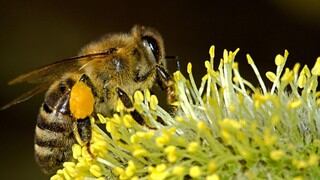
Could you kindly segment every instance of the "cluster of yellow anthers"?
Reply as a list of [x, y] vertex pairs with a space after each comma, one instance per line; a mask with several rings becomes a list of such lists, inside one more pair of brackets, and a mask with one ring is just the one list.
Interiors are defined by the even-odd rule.
[[[273, 83], [271, 89], [267, 88], [260, 74], [251, 57], [247, 54], [247, 59], [258, 79], [259, 87], [255, 88], [250, 82], [241, 77], [237, 64], [234, 59], [238, 49], [234, 52], [224, 51], [217, 70], [214, 69], [214, 47], [210, 47], [210, 60], [204, 62], [207, 72], [204, 76], [198, 88], [192, 74], [192, 66], [188, 63], [188, 70], [189, 78], [187, 79], [179, 72], [174, 73], [178, 110], [173, 116], [159, 106], [157, 98], [148, 91], [142, 92], [136, 92], [133, 98], [135, 108], [143, 117], [148, 125], [142, 126], [138, 125], [119, 101], [118, 112], [111, 117], [103, 117], [98, 114], [98, 120], [92, 119], [93, 127], [93, 136], [90, 147], [90, 151], [94, 156], [89, 155], [87, 147], [82, 147], [76, 144], [73, 147], [74, 162], [65, 162], [64, 167], [55, 174], [52, 179], [180, 179], [204, 179], [211, 180], [235, 178], [256, 179], [311, 179], [315, 177], [320, 177], [319, 154], [320, 144], [320, 94], [317, 90], [317, 80], [320, 73], [320, 57], [311, 70], [305, 65], [300, 71], [300, 64], [296, 64], [293, 69], [285, 68], [285, 64], [288, 54], [287, 50], [283, 55], [277, 55], [275, 59], [276, 72], [266, 72], [266, 77]], [[157, 116], [165, 121], [165, 126], [157, 121]]]

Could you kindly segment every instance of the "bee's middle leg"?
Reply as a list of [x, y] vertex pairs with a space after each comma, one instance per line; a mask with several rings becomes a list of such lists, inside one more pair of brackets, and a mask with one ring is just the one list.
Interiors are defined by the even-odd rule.
[[124, 91], [120, 88], [116, 88], [116, 89], [118, 96], [123, 104], [127, 109], [132, 109], [134, 110], [130, 112], [132, 117], [134, 118], [136, 122], [137, 122], [141, 125], [145, 125], [145, 121], [144, 120], [138, 112], [134, 109], [133, 108], [133, 104], [131, 100], [125, 91]]
[[87, 74], [82, 74], [79, 80], [80, 81], [81, 81], [87, 85], [91, 90], [94, 96], [97, 96], [97, 91], [89, 76], [85, 75]]

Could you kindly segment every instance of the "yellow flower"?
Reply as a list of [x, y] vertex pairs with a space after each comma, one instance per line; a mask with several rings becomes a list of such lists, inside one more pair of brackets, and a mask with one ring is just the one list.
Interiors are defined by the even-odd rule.
[[166, 165], [164, 164], [160, 164], [158, 165], [154, 168], [152, 168], [154, 167], [150, 168], [149, 172], [150, 170], [149, 174], [150, 172], [149, 178], [152, 180], [162, 180], [166, 178], [169, 174], [166, 170]]
[[317, 166], [319, 163], [319, 156], [315, 154], [311, 154], [309, 157], [308, 164], [310, 166]]
[[217, 169], [217, 162], [216, 164], [215, 160], [210, 160], [208, 164], [208, 172], [210, 173], [214, 173]]
[[200, 167], [198, 166], [192, 166], [189, 171], [189, 175], [193, 178], [197, 178], [200, 177], [202, 172], [201, 171]]
[[280, 66], [284, 64], [285, 62], [285, 60], [283, 56], [281, 55], [277, 55], [275, 58], [275, 64], [278, 66]]
[[166, 147], [164, 151], [167, 155], [167, 158], [170, 163], [172, 163], [176, 161], [177, 160], [176, 147], [171, 145], [171, 146]]
[[163, 147], [165, 145], [169, 143], [170, 139], [170, 135], [168, 134], [162, 134], [162, 136], [156, 138], [156, 143], [158, 147]]
[[177, 175], [175, 176], [182, 177], [183, 176], [185, 172], [185, 168], [182, 166], [175, 166], [172, 171], [172, 174]]
[[268, 71], [266, 74], [266, 77], [272, 82], [274, 82], [276, 79], [276, 75], [272, 72]]
[[189, 153], [193, 153], [197, 151], [199, 147], [199, 143], [197, 142], [190, 142], [187, 147], [187, 150]]
[[137, 148], [139, 149], [135, 149], [133, 152], [133, 156], [136, 157], [140, 157], [148, 155], [148, 151], [146, 149], [142, 148]]
[[156, 110], [156, 108], [158, 104], [158, 100], [156, 96], [155, 95], [151, 95], [150, 102], [150, 107], [152, 110]]
[[292, 109], [295, 109], [301, 106], [302, 102], [301, 100], [296, 100], [289, 102], [288, 107]]
[[[305, 65], [301, 71], [299, 62], [291, 69], [284, 67], [288, 56], [287, 50], [283, 55], [277, 55], [275, 59], [276, 68], [275, 72], [270, 71], [266, 73], [267, 78], [273, 82], [270, 88], [266, 87], [264, 80], [250, 55], [246, 55], [247, 60], [253, 71], [259, 83], [256, 85], [245, 79], [241, 72], [242, 61], [237, 62], [235, 57], [239, 49], [233, 52], [225, 50], [216, 69], [214, 61], [215, 51], [213, 45], [209, 50], [210, 60], [204, 61], [205, 71], [200, 83], [195, 81], [192, 71], [192, 63], [188, 64], [186, 78], [179, 70], [173, 74], [173, 87], [176, 99], [174, 111], [167, 112], [160, 104], [157, 96], [150, 93], [147, 89], [135, 92], [133, 97], [128, 97], [133, 100], [134, 107], [127, 110], [119, 99], [112, 115], [105, 117], [99, 114], [92, 114], [91, 121], [92, 130], [90, 143], [72, 146], [72, 159], [68, 162], [64, 162], [63, 167], [50, 178], [54, 180], [67, 179], [86, 179], [95, 178], [100, 180], [105, 179], [182, 179], [186, 178], [214, 180], [244, 177], [251, 179], [290, 179], [308, 177], [312, 177], [320, 172], [318, 149], [320, 142], [318, 136], [320, 94], [317, 90], [320, 62], [319, 57], [312, 71]], [[139, 113], [146, 123], [141, 126], [131, 114], [134, 110]], [[285, 168], [287, 171], [278, 171]]]
[[318, 57], [314, 66], [311, 71], [312, 74], [316, 76], [320, 76], [320, 57]]
[[102, 176], [102, 172], [101, 168], [97, 165], [93, 165], [91, 166], [89, 171], [96, 177], [98, 177]]
[[75, 144], [72, 146], [72, 150], [74, 159], [79, 159], [77, 158], [81, 157], [82, 151], [81, 150], [81, 146], [77, 144]]
[[281, 150], [274, 150], [270, 152], [270, 155], [271, 159], [277, 161], [281, 159], [285, 154], [285, 152]]
[[217, 174], [213, 174], [208, 176], [207, 175], [206, 180], [219, 180], [220, 179], [218, 175]]
[[127, 177], [131, 177], [135, 174], [136, 170], [136, 167], [134, 162], [130, 160], [128, 163], [128, 165], [126, 169], [125, 168], [125, 173]]

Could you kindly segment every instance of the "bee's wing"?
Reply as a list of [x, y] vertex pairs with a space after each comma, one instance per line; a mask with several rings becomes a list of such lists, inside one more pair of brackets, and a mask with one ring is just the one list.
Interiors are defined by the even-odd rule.
[[84, 64], [91, 61], [91, 60], [100, 59], [99, 57], [104, 57], [110, 54], [110, 50], [105, 52], [97, 53], [73, 57], [55, 62], [55, 63], [51, 64], [35, 70], [25, 74], [21, 75], [14, 79], [8, 82], [10, 83], [7, 84], [11, 85], [19, 83], [26, 83], [24, 82], [30, 83], [37, 84], [45, 82], [51, 82], [51, 83], [62, 75], [66, 72], [72, 72], [77, 71], [82, 67], [80, 66]]
[[3, 110], [8, 108], [14, 105], [25, 101], [29, 99], [35, 95], [44, 91], [48, 88], [48, 85], [44, 84], [37, 86], [34, 88], [24, 93], [10, 102], [4, 106], [0, 108], [0, 110]]
[[27, 92], [23, 94], [6, 105], [0, 108], [0, 110], [6, 109], [11, 106], [25, 101], [29, 99], [33, 96], [44, 91], [56, 80], [61, 77], [64, 73], [68, 72], [72, 72], [79, 71], [82, 65], [86, 65], [86, 64], [95, 60], [100, 60], [110, 54], [109, 49], [108, 51], [99, 53], [89, 54], [81, 56], [74, 57], [62, 60], [35, 70], [25, 74], [21, 75], [11, 81], [7, 84], [11, 85], [19, 83], [29, 83], [36, 84], [36, 87]]

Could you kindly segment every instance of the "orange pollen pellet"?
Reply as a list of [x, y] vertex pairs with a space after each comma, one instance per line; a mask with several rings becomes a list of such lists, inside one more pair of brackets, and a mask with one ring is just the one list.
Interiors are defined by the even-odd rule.
[[77, 119], [82, 119], [88, 116], [93, 112], [94, 106], [94, 97], [91, 90], [85, 83], [80, 81], [81, 82], [78, 82], [73, 86], [71, 91], [69, 103], [70, 107], [70, 110], [73, 116]]

